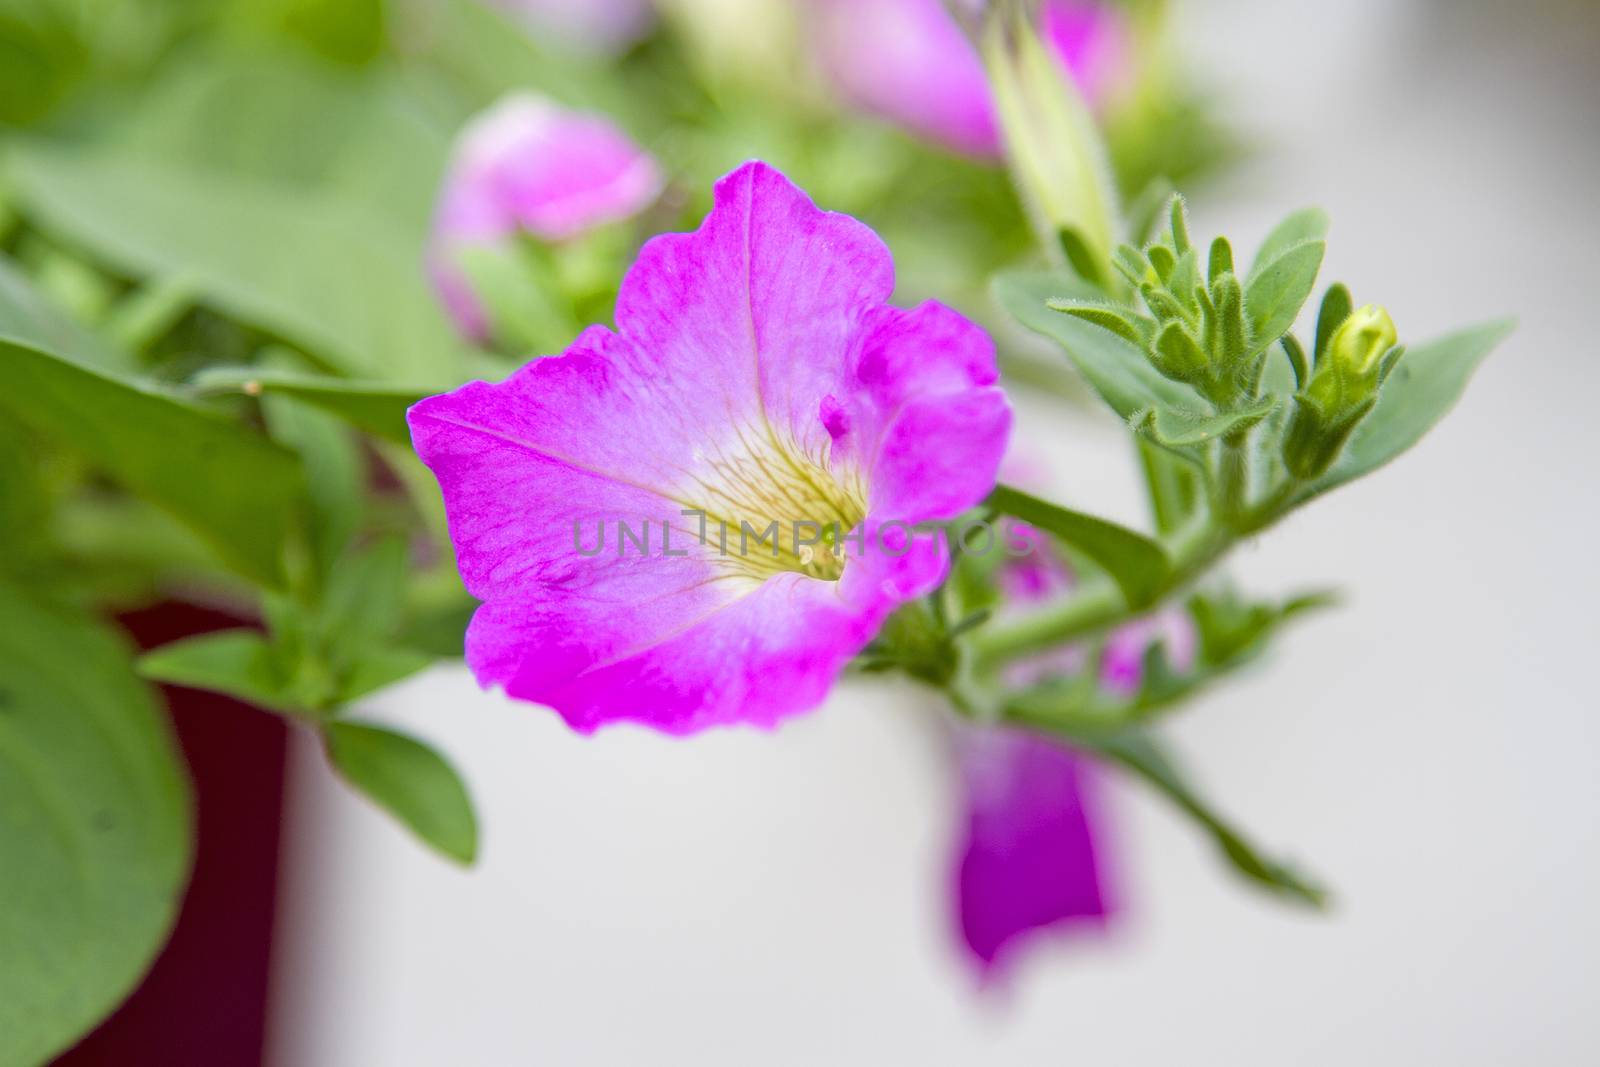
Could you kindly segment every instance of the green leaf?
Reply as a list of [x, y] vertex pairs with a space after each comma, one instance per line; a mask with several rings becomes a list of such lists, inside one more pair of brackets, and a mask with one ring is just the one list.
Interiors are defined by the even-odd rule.
[[1341, 283], [1335, 283], [1328, 288], [1321, 303], [1316, 325], [1314, 359], [1320, 361], [1323, 357], [1333, 334], [1355, 308], [1348, 288]]
[[258, 707], [292, 713], [298, 711], [280, 662], [266, 638], [256, 631], [240, 629], [202, 635], [173, 642], [145, 654], [138, 661], [139, 674], [154, 681], [222, 693]]
[[401, 624], [408, 568], [407, 544], [400, 536], [388, 536], [361, 550], [347, 552], [334, 571], [319, 613], [318, 625], [331, 651], [340, 659], [357, 649], [379, 644]]
[[1057, 298], [1046, 302], [1050, 309], [1080, 318], [1092, 324], [1111, 331], [1136, 345], [1143, 346], [1147, 330], [1153, 333], [1153, 324], [1130, 310], [1107, 302], [1092, 302]]
[[192, 405], [149, 384], [95, 367], [93, 353], [39, 347], [27, 339], [27, 323], [19, 329], [0, 319], [0, 408], [9, 407], [19, 420], [77, 452], [132, 491], [167, 510], [204, 538], [226, 563], [246, 577], [274, 587], [282, 583], [282, 547], [304, 487], [295, 456], [239, 424]]
[[1092, 750], [1132, 771], [1158, 790], [1203, 827], [1235, 870], [1260, 886], [1301, 903], [1320, 908], [1327, 905], [1326, 890], [1297, 871], [1293, 866], [1267, 858], [1199, 796], [1155, 739], [1147, 732], [1130, 729], [1080, 741]]
[[363, 511], [367, 479], [363, 458], [353, 435], [334, 417], [287, 395], [263, 396], [262, 411], [271, 437], [299, 454], [305, 477], [310, 515], [310, 543], [319, 578], [326, 581], [359, 526]]
[[425, 842], [461, 864], [472, 864], [477, 851], [477, 826], [471, 803], [461, 779], [445, 760], [427, 746], [407, 736], [383, 728], [351, 722], [331, 722], [322, 731], [330, 760], [347, 781], [406, 825]]
[[1048, 302], [1059, 297], [1093, 302], [1104, 298], [1098, 292], [1060, 272], [1013, 272], [997, 276], [992, 286], [996, 299], [1020, 324], [1061, 344], [1081, 374], [1109, 406], [1125, 419], [1144, 408], [1168, 406], [1198, 408], [1204, 404], [1189, 386], [1166, 378], [1153, 367], [1143, 351], [1113, 332], [1050, 308]]
[[353, 198], [238, 176], [226, 176], [127, 154], [70, 152], [33, 147], [12, 151], [8, 168], [19, 202], [32, 221], [63, 240], [84, 247], [114, 267], [139, 276], [161, 278], [183, 272], [194, 281], [199, 298], [217, 310], [293, 341], [325, 364], [352, 377], [454, 384], [466, 362], [463, 350], [423, 278], [422, 237], [373, 213]]
[[410, 436], [405, 414], [409, 407], [437, 390], [427, 387], [410, 387], [370, 381], [353, 381], [325, 376], [231, 367], [205, 369], [192, 383], [203, 391], [233, 391], [291, 396], [338, 416], [358, 429], [409, 448]]
[[100, 369], [131, 370], [137, 363], [130, 355], [105, 342], [102, 338], [81, 327], [66, 311], [51, 301], [32, 285], [10, 260], [0, 257], [0, 337], [46, 351], [71, 353], [80, 362]]
[[1199, 639], [1201, 664], [1211, 669], [1223, 668], [1249, 658], [1263, 647], [1268, 637], [1280, 627], [1306, 613], [1330, 607], [1338, 603], [1338, 596], [1330, 591], [1317, 591], [1299, 595], [1280, 603], [1261, 603], [1245, 601], [1228, 589], [1215, 593], [1195, 594], [1188, 604]]
[[374, 647], [360, 651], [349, 667], [340, 689], [339, 698], [341, 703], [348, 704], [417, 674], [431, 665], [434, 658], [426, 652], [408, 648], [388, 647]]
[[1139, 533], [1103, 519], [1059, 506], [1006, 485], [997, 485], [985, 502], [985, 506], [1027, 522], [1055, 536], [1081, 552], [1103, 568], [1117, 585], [1130, 607], [1138, 608], [1151, 604], [1172, 572], [1172, 563], [1165, 549], [1157, 542]]
[[169, 727], [150, 687], [136, 677], [122, 638], [94, 620], [38, 604], [17, 588], [0, 587], [0, 961], [0, 1064], [46, 1063], [109, 1014], [133, 988], [168, 935], [189, 872], [191, 832], [188, 785]]
[[1267, 395], [1242, 408], [1218, 414], [1171, 408], [1149, 409], [1136, 415], [1131, 421], [1136, 431], [1158, 444], [1168, 447], [1185, 447], [1202, 445], [1231, 433], [1249, 428], [1268, 416], [1279, 401]]
[[1491, 350], [1513, 330], [1513, 321], [1501, 320], [1474, 327], [1410, 348], [1385, 381], [1374, 408], [1358, 426], [1342, 454], [1329, 471], [1306, 488], [1297, 499], [1298, 504], [1374, 471], [1414, 445], [1455, 405], [1474, 371]]
[[1261, 268], [1253, 271], [1245, 291], [1244, 302], [1250, 325], [1251, 355], [1263, 351], [1291, 328], [1313, 288], [1325, 251], [1322, 241], [1307, 241], [1290, 247]]
[[1207, 270], [1207, 282], [1213, 282], [1224, 273], [1234, 273], [1234, 262], [1231, 246], [1226, 237], [1219, 236], [1213, 240], [1209, 250]]
[[1271, 231], [1258, 250], [1246, 281], [1247, 285], [1275, 260], [1294, 246], [1310, 241], [1324, 241], [1329, 225], [1329, 220], [1325, 212], [1318, 208], [1306, 208], [1290, 214]]

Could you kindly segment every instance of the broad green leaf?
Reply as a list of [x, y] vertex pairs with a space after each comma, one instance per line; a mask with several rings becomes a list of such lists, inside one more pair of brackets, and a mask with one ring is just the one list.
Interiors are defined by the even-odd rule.
[[0, 416], [0, 572], [24, 573], [32, 569], [40, 557], [47, 553], [50, 522], [54, 501], [43, 471], [35, 440], [21, 425], [8, 417]]
[[1313, 288], [1326, 249], [1322, 241], [1307, 241], [1290, 247], [1257, 271], [1253, 271], [1245, 291], [1244, 302], [1250, 325], [1251, 354], [1262, 351], [1290, 329]]
[[410, 447], [410, 436], [404, 413], [409, 407], [435, 391], [426, 387], [410, 387], [366, 381], [351, 381], [332, 377], [245, 368], [221, 367], [206, 370], [195, 378], [193, 384], [203, 391], [235, 390], [246, 393], [282, 394], [293, 397], [332, 413], [359, 429], [403, 446]]
[[351, 377], [455, 384], [466, 358], [424, 278], [422, 236], [373, 213], [354, 198], [120, 154], [71, 152], [34, 147], [12, 151], [8, 169], [18, 200], [29, 219], [64, 240], [87, 249], [117, 269], [148, 278], [182, 273], [193, 280], [200, 298], [215, 309], [289, 339], [327, 365]]
[[1328, 215], [1319, 208], [1306, 208], [1292, 213], [1283, 220], [1270, 232], [1256, 253], [1246, 284], [1252, 283], [1266, 267], [1291, 248], [1308, 241], [1324, 241], [1329, 227]]
[[296, 710], [282, 667], [265, 637], [256, 631], [241, 629], [202, 635], [173, 642], [145, 654], [138, 661], [139, 674], [154, 681], [223, 693], [262, 708], [289, 711]]
[[1116, 583], [1130, 606], [1141, 607], [1151, 603], [1171, 575], [1172, 563], [1165, 549], [1157, 542], [1139, 533], [1103, 519], [1059, 506], [1006, 485], [998, 485], [985, 502], [986, 506], [1029, 523], [1059, 538], [1097, 563]]
[[237, 39], [207, 40], [164, 63], [159, 78], [95, 131], [97, 148], [228, 176], [313, 191], [354, 193], [386, 217], [420, 232], [430, 215], [448, 153], [453, 114], [436, 114], [436, 99], [414, 78], [385, 65], [354, 72], [295, 48], [241, 35]]
[[1301, 903], [1320, 908], [1327, 904], [1327, 891], [1290, 865], [1266, 857], [1198, 795], [1158, 742], [1148, 733], [1138, 730], [1123, 730], [1087, 741], [1088, 747], [1134, 772], [1157, 789], [1204, 828], [1227, 859], [1238, 872], [1263, 887]]
[[402, 822], [428, 844], [460, 863], [472, 864], [477, 848], [476, 820], [465, 787], [451, 766], [429, 747], [409, 737], [380, 727], [338, 720], [325, 725], [323, 732], [330, 761], [348, 782]]
[[1303, 491], [1296, 502], [1302, 502], [1371, 472], [1410, 448], [1455, 405], [1478, 365], [1515, 325], [1507, 319], [1474, 327], [1408, 349], [1385, 381], [1375, 407], [1358, 426], [1344, 452], [1329, 471]]
[[1250, 428], [1269, 415], [1278, 401], [1275, 397], [1265, 396], [1242, 408], [1218, 414], [1183, 409], [1165, 408], [1152, 409], [1136, 414], [1131, 423], [1137, 432], [1166, 447], [1184, 447], [1202, 445], [1231, 433]]
[[273, 586], [282, 581], [282, 547], [302, 492], [301, 473], [295, 456], [241, 425], [192, 405], [151, 385], [94, 367], [92, 352], [86, 357], [75, 350], [40, 348], [0, 319], [0, 405], [25, 424], [77, 452], [134, 493], [164, 508], [200, 535], [226, 563], [246, 577]]
[[1145, 353], [1115, 333], [1048, 307], [1049, 300], [1064, 298], [1091, 301], [1103, 299], [1100, 295], [1064, 273], [1022, 271], [998, 275], [993, 284], [994, 295], [1003, 308], [1024, 326], [1061, 344], [1078, 370], [1108, 405], [1125, 419], [1150, 407], [1200, 407], [1204, 404], [1191, 388], [1163, 376], [1152, 366]]
[[150, 687], [136, 678], [125, 642], [99, 622], [37, 603], [17, 588], [0, 586], [0, 962], [0, 1064], [44, 1064], [101, 1021], [131, 991], [168, 935], [189, 872], [191, 831], [188, 784], [165, 717]]

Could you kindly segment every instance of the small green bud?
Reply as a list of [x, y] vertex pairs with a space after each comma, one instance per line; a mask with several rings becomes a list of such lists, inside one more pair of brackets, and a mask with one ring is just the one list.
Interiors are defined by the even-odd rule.
[[1325, 348], [1320, 353], [1310, 381], [1296, 398], [1296, 405], [1284, 443], [1284, 460], [1291, 473], [1305, 481], [1319, 476], [1333, 464], [1357, 425], [1375, 405], [1382, 380], [1396, 359], [1398, 332], [1386, 309], [1368, 304], [1348, 314], [1329, 334], [1321, 322], [1318, 330], [1326, 336]]
[[1368, 304], [1351, 313], [1335, 330], [1329, 342], [1329, 358], [1335, 366], [1336, 373], [1362, 378], [1375, 374], [1385, 353], [1398, 342], [1397, 329], [1387, 311], [1380, 307]]

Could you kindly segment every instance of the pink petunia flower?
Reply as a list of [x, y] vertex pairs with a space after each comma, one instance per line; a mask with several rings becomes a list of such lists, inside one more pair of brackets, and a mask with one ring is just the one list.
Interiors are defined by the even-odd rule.
[[521, 230], [549, 243], [572, 239], [597, 226], [634, 215], [658, 197], [664, 178], [655, 161], [603, 116], [569, 111], [533, 94], [517, 92], [473, 120], [460, 135], [436, 210], [428, 259], [431, 276], [454, 322], [467, 337], [482, 342], [489, 334], [488, 319], [459, 263], [464, 249], [498, 244]]
[[[900, 603], [928, 592], [943, 580], [949, 563], [939, 537], [911, 535], [907, 524], [953, 518], [982, 499], [993, 486], [1012, 423], [989, 339], [976, 325], [936, 302], [905, 311], [886, 304], [895, 283], [890, 254], [871, 229], [847, 216], [821, 211], [778, 171], [751, 162], [716, 183], [713, 209], [695, 233], [657, 236], [646, 244], [620, 286], [613, 330], [592, 326], [561, 356], [534, 361], [500, 384], [475, 382], [416, 404], [408, 414], [415, 447], [442, 487], [462, 577], [482, 604], [468, 629], [466, 659], [481, 684], [555, 708], [577, 731], [627, 719], [677, 734], [726, 723], [772, 724], [821, 703], [838, 674]], [[837, 530], [821, 543], [790, 525], [798, 520]], [[770, 547], [757, 536], [778, 523]]]
[[[942, 0], [812, 0], [816, 46], [823, 68], [845, 97], [864, 109], [956, 151], [981, 158], [998, 158], [1002, 144], [988, 81], [979, 54]], [[1111, 94], [1128, 67], [1128, 31], [1119, 12], [1111, 4], [1078, 0], [1045, 0], [1041, 22], [1042, 35], [1091, 104], [1099, 104]]]

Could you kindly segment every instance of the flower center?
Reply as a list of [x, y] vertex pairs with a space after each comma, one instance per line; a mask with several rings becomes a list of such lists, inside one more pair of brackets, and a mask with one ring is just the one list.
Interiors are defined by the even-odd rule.
[[699, 537], [730, 574], [760, 580], [789, 571], [829, 581], [841, 578], [849, 549], [845, 538], [865, 518], [865, 492], [855, 471], [830, 471], [828, 454], [814, 455], [766, 426], [740, 430], [728, 447], [708, 456], [683, 497], [701, 512]]

